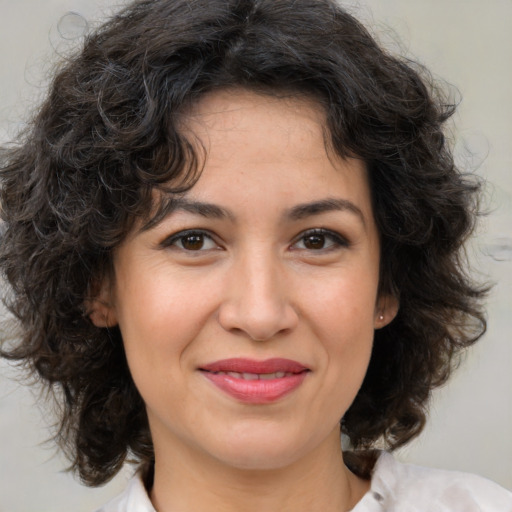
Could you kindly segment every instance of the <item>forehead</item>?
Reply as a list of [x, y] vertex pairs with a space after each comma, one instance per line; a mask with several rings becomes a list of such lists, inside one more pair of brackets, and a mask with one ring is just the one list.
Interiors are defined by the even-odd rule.
[[201, 195], [218, 187], [234, 188], [244, 182], [254, 192], [258, 190], [281, 190], [283, 203], [288, 199], [304, 202], [329, 196], [336, 192], [350, 195], [363, 204], [370, 200], [366, 167], [362, 160], [355, 158], [342, 158], [330, 148], [325, 110], [319, 102], [307, 96], [294, 94], [282, 95], [259, 94], [245, 89], [228, 89], [207, 94], [193, 105], [183, 116], [181, 128], [183, 132], [203, 158], [201, 177], [189, 193], [193, 195]]
[[293, 148], [294, 152], [298, 158], [310, 158], [318, 155], [318, 150], [324, 157], [326, 149], [327, 129], [325, 111], [319, 102], [305, 95], [289, 94], [263, 94], [240, 88], [232, 88], [209, 93], [191, 106], [182, 118], [182, 129], [205, 149], [209, 152], [221, 148], [225, 156], [232, 155], [236, 151], [225, 151], [235, 139], [241, 140], [245, 137], [255, 147], [263, 147], [267, 150], [259, 158], [272, 154], [272, 150], [276, 148], [285, 149], [287, 145], [283, 146], [284, 138], [288, 138], [290, 144], [300, 138], [302, 144]]
[[261, 123], [268, 115], [274, 115], [282, 118], [284, 122], [289, 119], [299, 117], [322, 126], [325, 124], [326, 116], [325, 110], [321, 102], [306, 94], [297, 92], [275, 91], [261, 92], [241, 87], [230, 87], [211, 92], [204, 95], [190, 105], [185, 111], [183, 116], [184, 126], [197, 128], [201, 126], [206, 129], [214, 126], [228, 128], [234, 123], [240, 122], [240, 118], [245, 118], [249, 115], [249, 120], [253, 123]]

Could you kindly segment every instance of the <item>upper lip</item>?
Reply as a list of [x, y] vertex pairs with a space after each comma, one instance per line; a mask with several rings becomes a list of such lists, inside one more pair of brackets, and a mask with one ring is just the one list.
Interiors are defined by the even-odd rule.
[[232, 372], [243, 373], [266, 374], [277, 372], [294, 373], [300, 373], [309, 369], [305, 366], [297, 361], [283, 358], [274, 358], [260, 361], [246, 358], [230, 358], [212, 362], [201, 366], [199, 369], [210, 372]]

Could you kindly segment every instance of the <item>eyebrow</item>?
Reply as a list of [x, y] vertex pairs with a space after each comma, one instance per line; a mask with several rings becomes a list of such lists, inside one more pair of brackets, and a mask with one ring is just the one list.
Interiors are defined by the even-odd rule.
[[346, 211], [355, 214], [365, 226], [366, 224], [364, 215], [359, 207], [349, 200], [341, 198], [326, 198], [324, 199], [297, 205], [286, 211], [284, 216], [292, 220], [298, 220], [332, 211]]
[[227, 218], [234, 221], [234, 215], [228, 210], [216, 204], [189, 199], [185, 197], [172, 197], [167, 200], [161, 208], [159, 215], [160, 219], [166, 217], [177, 211], [184, 211], [207, 218]]
[[[364, 226], [366, 225], [365, 218], [360, 208], [350, 201], [342, 198], [327, 198], [297, 205], [289, 209], [284, 212], [283, 218], [295, 221], [333, 211], [342, 211], [352, 213], [358, 217]], [[185, 197], [174, 197], [166, 201], [159, 212], [158, 218], [148, 224], [154, 225], [164, 218], [169, 216], [173, 213], [180, 210], [192, 213], [207, 218], [224, 219], [235, 220], [235, 215], [229, 210], [215, 204], [196, 200], [192, 200]], [[146, 225], [146, 229], [152, 226]]]

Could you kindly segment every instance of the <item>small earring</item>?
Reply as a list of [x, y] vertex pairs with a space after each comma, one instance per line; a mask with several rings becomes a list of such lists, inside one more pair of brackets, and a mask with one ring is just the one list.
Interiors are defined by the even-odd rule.
[[382, 315], [379, 315], [379, 320], [382, 321], [384, 320], [384, 315], [380, 314]]

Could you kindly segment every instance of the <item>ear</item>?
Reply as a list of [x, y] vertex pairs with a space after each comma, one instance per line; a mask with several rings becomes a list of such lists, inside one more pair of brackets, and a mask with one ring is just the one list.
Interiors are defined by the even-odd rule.
[[115, 311], [111, 281], [105, 277], [95, 288], [92, 299], [88, 299], [85, 303], [85, 309], [92, 323], [97, 327], [104, 328], [113, 327], [118, 324]]
[[399, 301], [397, 297], [391, 294], [386, 294], [379, 297], [377, 301], [377, 306], [375, 311], [374, 328], [379, 329], [388, 325], [396, 316], [398, 312], [399, 308]]

